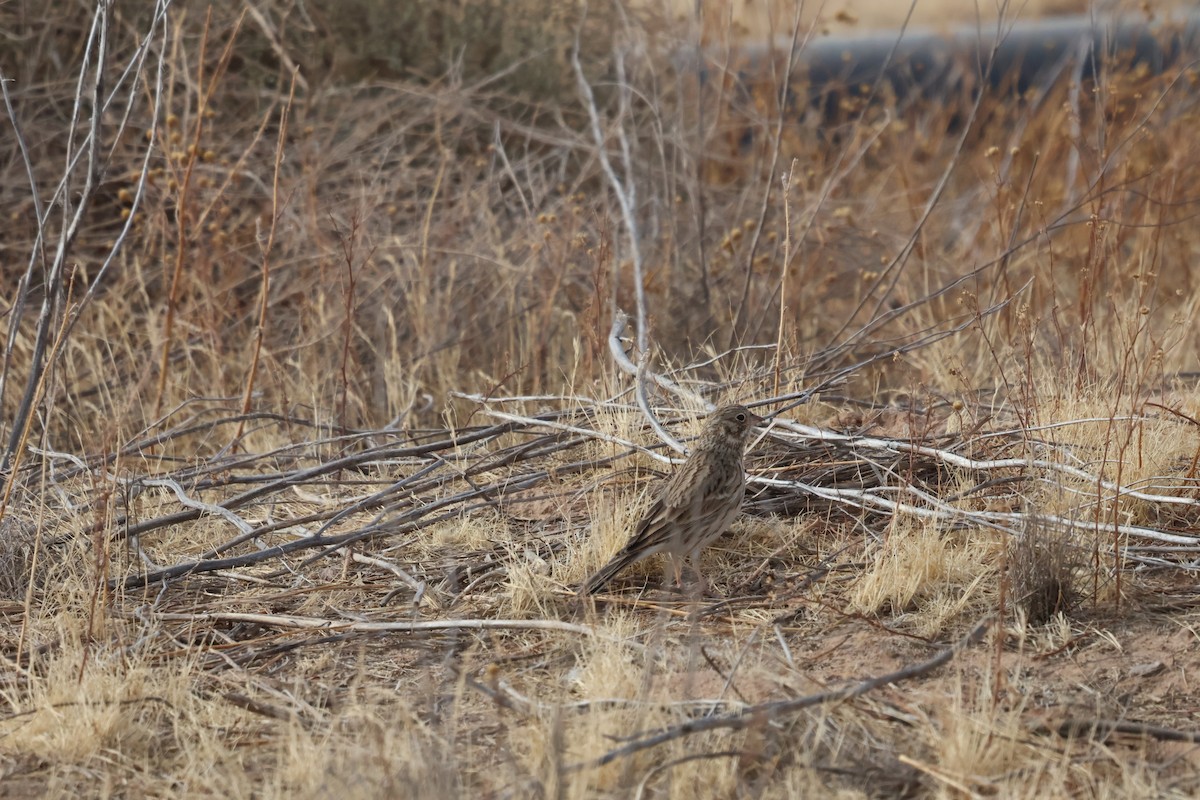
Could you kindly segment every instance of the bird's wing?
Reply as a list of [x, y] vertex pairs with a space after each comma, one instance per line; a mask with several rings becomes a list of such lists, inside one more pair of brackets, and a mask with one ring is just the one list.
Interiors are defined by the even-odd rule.
[[663, 485], [656, 499], [642, 519], [634, 535], [621, 552], [629, 553], [657, 548], [668, 543], [675, 532], [673, 527], [681, 520], [687, 520], [689, 524], [703, 524], [707, 519], [728, 515], [729, 511], [726, 507], [717, 507], [705, 512], [698, 506], [704, 498], [719, 490], [719, 483], [725, 479], [707, 464], [701, 464], [699, 470], [689, 473], [682, 470], [672, 475]]
[[728, 474], [722, 475], [706, 464], [698, 464], [695, 469], [678, 471], [662, 485], [656, 498], [644, 515], [635, 532], [620, 552], [613, 556], [609, 563], [587, 581], [581, 591], [586, 594], [595, 593], [623, 568], [654, 553], [678, 551], [680, 544], [677, 538], [685, 533], [681, 526], [710, 528], [718, 534], [737, 514], [741, 498], [732, 508], [726, 503], [719, 503], [707, 510], [701, 507], [705, 497], [726, 492], [734, 493], [739, 489], [744, 493], [744, 476], [739, 474], [734, 478], [741, 484], [724, 486], [730, 479]]

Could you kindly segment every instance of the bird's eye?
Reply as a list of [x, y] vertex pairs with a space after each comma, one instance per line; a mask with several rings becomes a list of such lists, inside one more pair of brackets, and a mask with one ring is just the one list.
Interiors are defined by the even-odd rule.
[[736, 417], [736, 420], [740, 422], [744, 422], [746, 419], [746, 415], [743, 413], [738, 413]]

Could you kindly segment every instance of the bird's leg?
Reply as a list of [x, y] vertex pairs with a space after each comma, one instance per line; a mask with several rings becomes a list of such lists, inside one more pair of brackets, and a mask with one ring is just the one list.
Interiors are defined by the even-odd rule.
[[676, 588], [682, 592], [684, 587], [682, 578], [683, 574], [683, 559], [672, 554], [669, 554], [669, 563], [674, 579]]
[[694, 594], [697, 599], [701, 599], [709, 595], [709, 588], [707, 580], [700, 568], [699, 551], [693, 551], [687, 555], [688, 564], [695, 578], [695, 582], [692, 585]]

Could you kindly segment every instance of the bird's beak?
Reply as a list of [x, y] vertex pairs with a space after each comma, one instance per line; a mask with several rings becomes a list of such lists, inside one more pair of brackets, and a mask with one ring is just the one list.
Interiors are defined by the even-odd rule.
[[767, 421], [765, 418], [757, 415], [750, 411], [751, 421], [752, 426], [759, 427], [764, 425]]

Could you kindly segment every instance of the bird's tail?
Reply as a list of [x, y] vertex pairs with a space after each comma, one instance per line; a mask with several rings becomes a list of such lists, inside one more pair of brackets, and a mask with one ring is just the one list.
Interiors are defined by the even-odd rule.
[[579, 594], [590, 595], [595, 593], [604, 587], [630, 562], [622, 553], [614, 558], [604, 567], [591, 576], [582, 586]]

